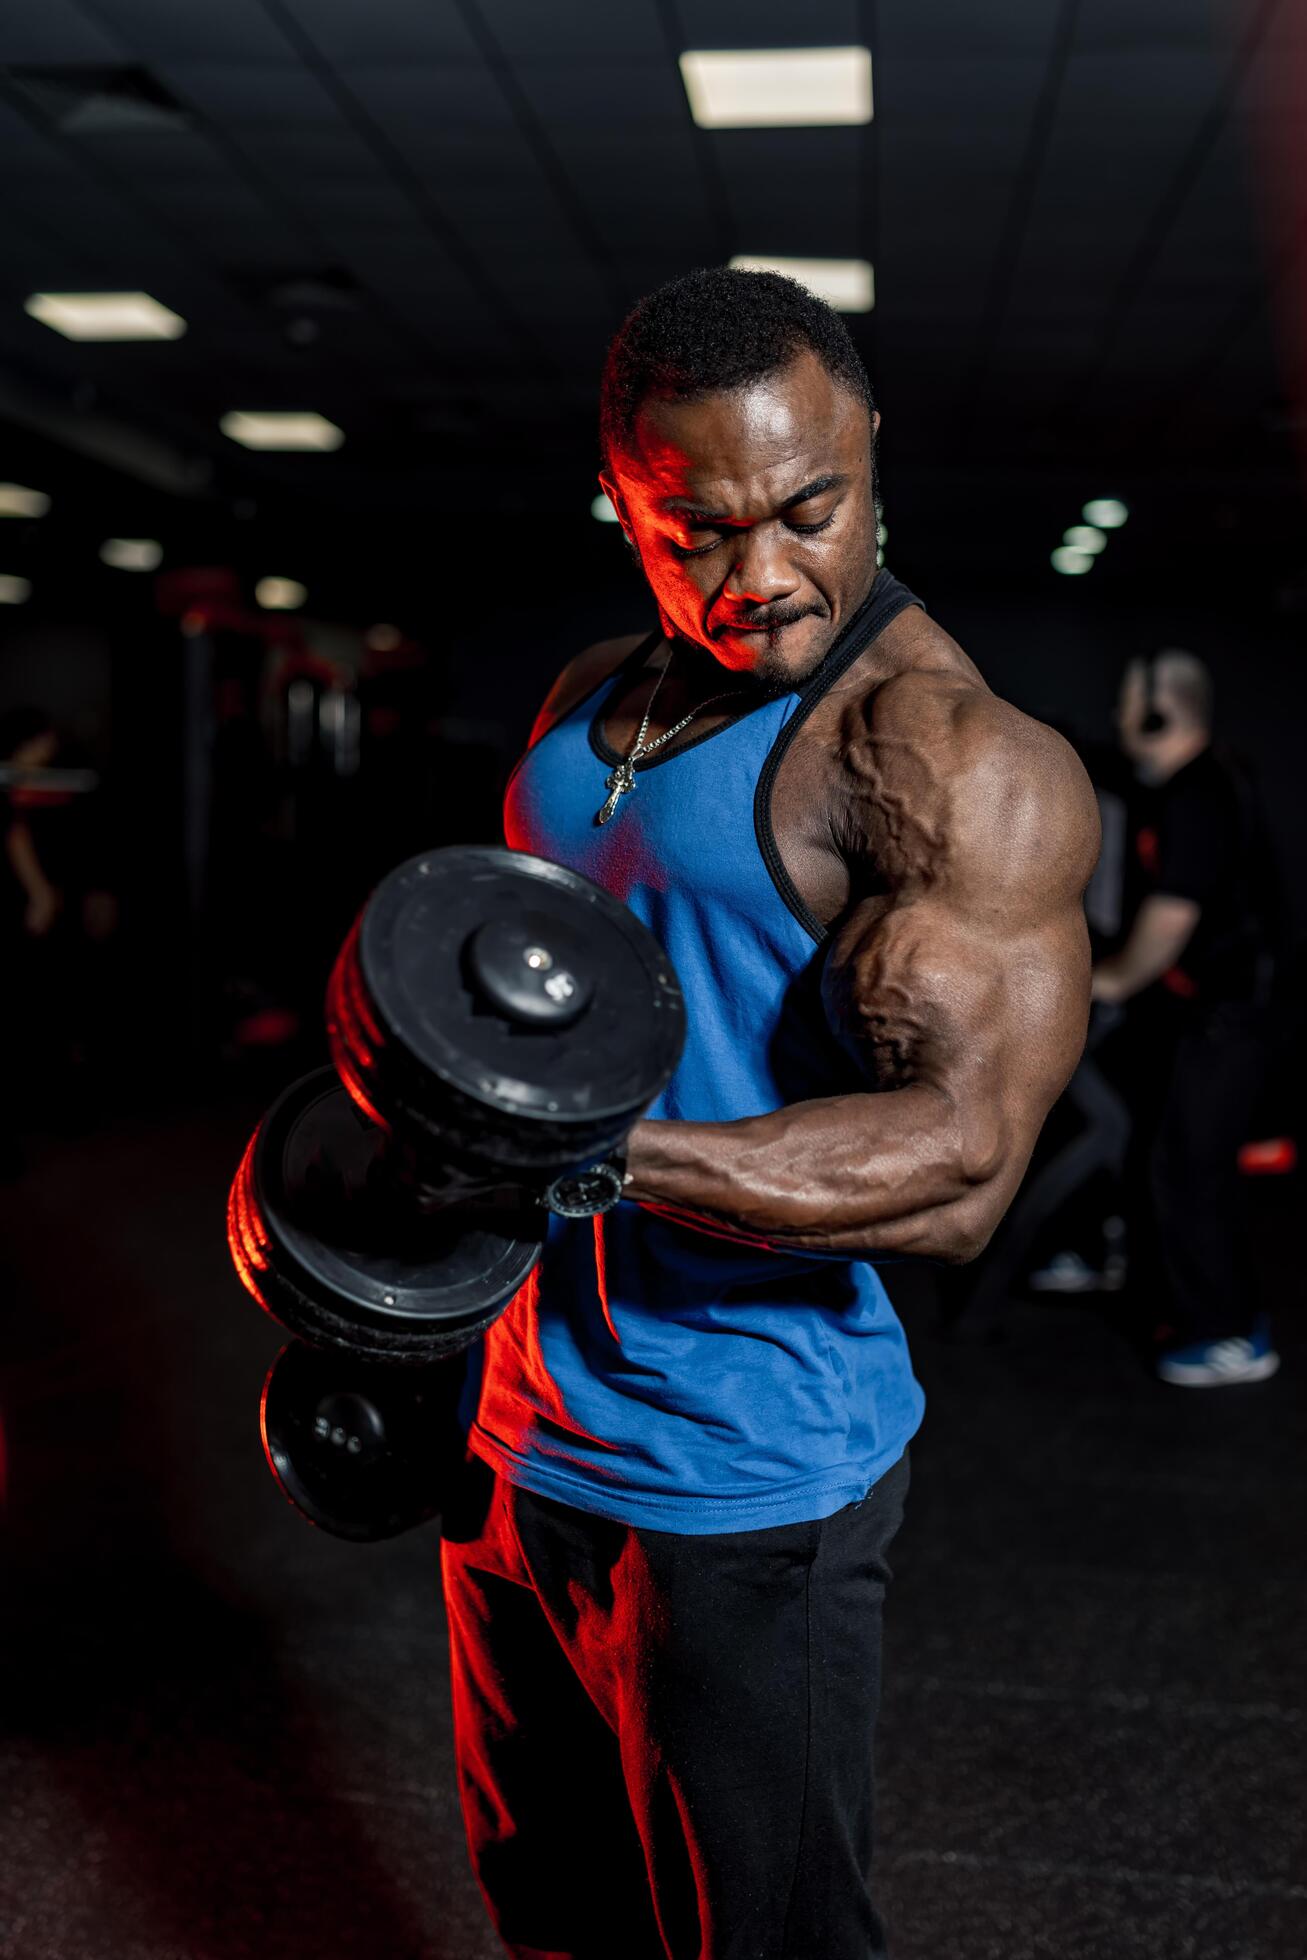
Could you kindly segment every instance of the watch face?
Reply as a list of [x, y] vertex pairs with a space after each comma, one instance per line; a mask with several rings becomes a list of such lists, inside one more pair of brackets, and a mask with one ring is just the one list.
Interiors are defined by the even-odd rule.
[[614, 1162], [602, 1162], [556, 1180], [547, 1190], [544, 1201], [549, 1210], [562, 1217], [580, 1218], [597, 1215], [614, 1207], [621, 1197], [624, 1179], [621, 1167]]

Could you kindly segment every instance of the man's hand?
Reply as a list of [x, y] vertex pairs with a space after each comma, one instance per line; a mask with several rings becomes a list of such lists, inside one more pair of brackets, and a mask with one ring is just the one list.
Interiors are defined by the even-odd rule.
[[916, 1253], [957, 1262], [981, 1251], [1015, 1193], [1047, 1111], [1069, 1078], [1083, 1046], [1089, 1003], [1089, 956], [1081, 896], [1098, 854], [1098, 810], [1084, 770], [1062, 739], [998, 701], [976, 683], [950, 674], [911, 672], [887, 681], [872, 695], [846, 761], [858, 784], [847, 814], [855, 888], [871, 894], [853, 907], [833, 933], [824, 986], [829, 1019], [850, 1052], [850, 1077], [866, 1088], [734, 1123], [643, 1122], [631, 1136], [628, 1197], [705, 1229], [782, 1247], [863, 1255]]

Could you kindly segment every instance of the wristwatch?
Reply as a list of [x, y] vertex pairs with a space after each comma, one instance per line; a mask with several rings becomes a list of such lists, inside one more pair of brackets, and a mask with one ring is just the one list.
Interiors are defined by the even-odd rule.
[[577, 1219], [604, 1213], [614, 1208], [620, 1200], [628, 1178], [626, 1150], [624, 1144], [602, 1159], [579, 1170], [566, 1173], [555, 1179], [542, 1194], [541, 1203], [551, 1212], [561, 1217]]

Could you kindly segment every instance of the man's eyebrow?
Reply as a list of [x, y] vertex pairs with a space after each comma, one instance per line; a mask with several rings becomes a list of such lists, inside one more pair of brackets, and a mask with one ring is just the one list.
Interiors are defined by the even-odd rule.
[[[844, 487], [849, 480], [844, 473], [829, 473], [807, 483], [787, 498], [779, 508], [784, 512], [830, 490]], [[661, 507], [664, 511], [698, 519], [704, 523], [737, 524], [741, 521], [728, 512], [712, 512], [688, 499], [672, 497], [664, 500]]]

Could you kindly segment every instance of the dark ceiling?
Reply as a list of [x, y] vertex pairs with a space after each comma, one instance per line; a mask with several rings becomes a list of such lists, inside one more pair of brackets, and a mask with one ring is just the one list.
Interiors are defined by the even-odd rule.
[[[451, 509], [590, 519], [595, 381], [607, 335], [636, 295], [684, 268], [739, 252], [865, 256], [875, 264], [877, 308], [852, 322], [886, 409], [886, 481], [912, 525], [950, 525], [958, 554], [992, 549], [976, 485], [995, 486], [1041, 559], [1086, 495], [1237, 499], [1288, 538], [1298, 522], [1290, 415], [1277, 374], [1272, 322], [1293, 262], [1276, 199], [1258, 188], [1288, 168], [1286, 78], [1303, 72], [1307, 8], [1293, 0], [1212, 9], [1197, 0], [688, 0], [12, 0], [0, 13], [0, 407], [11, 453], [0, 477], [42, 468], [102, 504], [110, 466], [122, 513], [113, 530], [255, 521], [328, 539], [393, 530]], [[849, 43], [872, 47], [876, 114], [867, 128], [700, 131], [691, 122], [675, 59], [681, 48]], [[92, 346], [66, 342], [22, 313], [33, 289], [143, 288], [190, 322], [176, 343]], [[228, 408], [317, 408], [347, 433], [336, 455], [250, 456], [217, 432]], [[166, 489], [174, 519], [149, 503]]]

